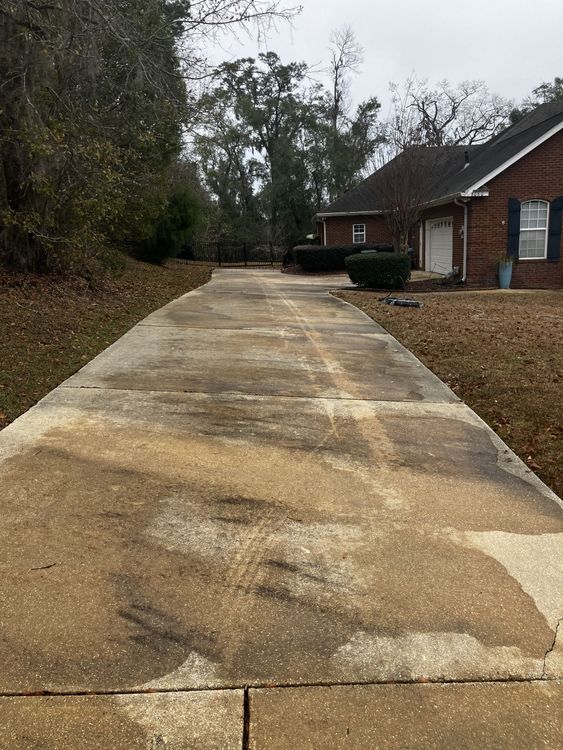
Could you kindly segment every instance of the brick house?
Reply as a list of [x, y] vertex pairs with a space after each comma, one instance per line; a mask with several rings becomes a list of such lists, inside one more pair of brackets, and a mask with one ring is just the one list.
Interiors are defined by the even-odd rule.
[[[563, 244], [561, 228], [563, 209], [563, 101], [540, 106], [517, 123], [483, 145], [447, 147], [426, 150], [441, 157], [432, 161], [432, 185], [423, 203], [420, 221], [411, 229], [411, 243], [419, 269], [445, 274], [455, 271], [470, 286], [495, 286], [497, 282], [497, 258], [504, 253], [516, 259], [513, 270], [512, 287], [563, 288]], [[391, 242], [391, 238], [381, 206], [381, 182], [385, 166], [316, 215], [318, 231], [323, 245]]]

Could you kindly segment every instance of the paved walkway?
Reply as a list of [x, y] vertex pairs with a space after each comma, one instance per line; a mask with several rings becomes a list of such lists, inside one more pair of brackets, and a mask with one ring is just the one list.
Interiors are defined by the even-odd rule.
[[273, 271], [222, 271], [207, 285], [153, 314], [0, 434], [1, 527], [0, 628], [0, 748], [66, 750], [123, 749], [264, 750], [419, 748], [560, 748], [563, 731], [563, 639], [555, 636], [563, 614], [563, 514], [559, 500], [533, 476], [484, 424], [406, 350], [360, 312], [327, 294], [327, 282], [286, 276]]

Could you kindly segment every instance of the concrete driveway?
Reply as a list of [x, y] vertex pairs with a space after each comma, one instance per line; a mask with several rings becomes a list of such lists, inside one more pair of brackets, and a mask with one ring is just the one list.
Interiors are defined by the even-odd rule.
[[560, 748], [563, 730], [563, 639], [556, 636], [563, 617], [563, 514], [561, 503], [454, 394], [388, 334], [360, 312], [327, 294], [338, 280], [306, 279], [268, 271], [216, 271], [211, 283], [155, 312], [0, 434], [1, 537], [0, 620], [0, 748], [66, 750], [102, 748], [224, 750], [269, 750], [407, 748]]

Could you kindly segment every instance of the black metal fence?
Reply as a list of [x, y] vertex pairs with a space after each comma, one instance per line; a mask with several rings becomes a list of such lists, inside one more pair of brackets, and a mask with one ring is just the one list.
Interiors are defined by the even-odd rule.
[[229, 267], [248, 267], [273, 266], [281, 264], [284, 256], [287, 252], [287, 248], [273, 245], [273, 243], [256, 244], [219, 241], [218, 242], [202, 243], [187, 247], [179, 254], [178, 259], [187, 262], [206, 263]]

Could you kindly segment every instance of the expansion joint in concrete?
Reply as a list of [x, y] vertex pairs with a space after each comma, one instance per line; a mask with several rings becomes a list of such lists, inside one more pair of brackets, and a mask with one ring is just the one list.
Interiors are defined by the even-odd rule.
[[[318, 681], [298, 683], [273, 682], [244, 685], [236, 685], [232, 684], [223, 686], [180, 687], [140, 689], [117, 689], [73, 691], [59, 691], [39, 690], [27, 692], [23, 691], [0, 691], [0, 701], [4, 698], [35, 698], [40, 697], [59, 698], [114, 697], [200, 693], [243, 692], [245, 699], [245, 712], [250, 712], [250, 692], [268, 690], [305, 690], [315, 688], [348, 688], [420, 685], [492, 685], [516, 683], [538, 683], [548, 681], [557, 682], [561, 681], [561, 676], [540, 676], [534, 677], [513, 675], [509, 677], [493, 679], [447, 679], [402, 679], [351, 681]], [[547, 657], [552, 649], [547, 652]]]
[[250, 703], [249, 690], [248, 686], [245, 686], [243, 696], [243, 724], [242, 745], [241, 750], [249, 750], [250, 744], [250, 728], [251, 724], [250, 713]]
[[341, 402], [369, 404], [381, 404], [391, 407], [405, 407], [421, 405], [428, 406], [444, 406], [458, 408], [465, 407], [464, 402], [448, 402], [426, 399], [422, 402], [417, 399], [397, 401], [383, 399], [363, 398], [355, 398], [348, 396], [331, 396], [260, 393], [253, 393], [234, 391], [214, 391], [161, 389], [127, 388], [93, 385], [81, 385], [63, 384], [58, 387], [70, 390], [86, 390], [131, 393], [185, 395], [218, 397], [237, 397], [243, 399], [289, 399], [301, 401], [312, 401]]

